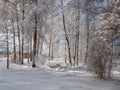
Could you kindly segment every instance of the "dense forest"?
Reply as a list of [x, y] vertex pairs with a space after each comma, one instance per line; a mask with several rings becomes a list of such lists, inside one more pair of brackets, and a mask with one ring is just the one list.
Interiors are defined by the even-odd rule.
[[0, 54], [4, 54], [5, 57], [7, 57], [7, 67], [9, 70], [9, 64], [14, 63], [24, 65], [24, 59], [27, 58], [27, 62], [33, 67], [38, 67], [38, 61], [40, 61], [42, 56], [48, 57], [48, 61], [55, 60], [53, 59], [59, 58], [59, 60], [63, 60], [65, 65], [68, 67], [76, 67], [82, 64], [87, 67], [88, 71], [92, 71], [100, 78], [106, 78], [104, 77], [111, 78], [111, 72], [114, 68], [120, 64], [120, 30], [120, 0], [0, 0]]

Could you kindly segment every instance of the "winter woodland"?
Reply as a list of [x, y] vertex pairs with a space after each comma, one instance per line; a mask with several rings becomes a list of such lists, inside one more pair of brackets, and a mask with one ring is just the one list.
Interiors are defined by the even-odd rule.
[[[58, 72], [53, 79], [54, 83], [49, 84], [50, 80], [45, 78], [47, 84], [48, 84], [48, 88], [43, 88], [41, 84], [42, 89], [35, 87], [39, 87], [38, 83], [43, 83], [38, 80], [36, 85], [31, 88], [23, 87], [19, 90], [68, 90], [102, 90], [119, 90], [120, 86], [120, 0], [0, 0], [0, 69], [0, 90], [9, 90], [8, 86], [5, 89], [2, 80], [7, 77], [8, 78], [7, 82], [13, 81], [6, 75], [10, 75], [14, 78], [12, 75], [12, 70], [15, 75], [15, 81], [20, 77], [18, 73], [23, 73], [27, 79], [27, 74], [31, 74], [33, 82], [36, 82], [34, 77], [39, 77], [38, 79], [45, 75], [47, 78], [51, 78], [53, 73]], [[55, 82], [59, 80], [60, 76], [68, 75], [69, 78], [69, 79], [64, 77], [56, 84]], [[63, 84], [60, 83], [66, 81], [66, 85], [60, 86], [64, 88], [55, 88], [58, 86]], [[73, 84], [70, 89], [70, 77], [72, 80]], [[20, 83], [16, 83], [16, 88], [19, 87]], [[90, 82], [98, 86], [91, 88], [95, 85], [89, 84]], [[94, 82], [88, 79], [95, 79], [95, 82]], [[96, 83], [102, 83], [101, 87]], [[2, 73], [6, 76], [1, 77]], [[84, 83], [82, 82], [87, 82], [85, 87]], [[10, 90], [16, 90], [14, 87]], [[73, 75], [74, 77], [69, 76], [69, 75]], [[37, 75], [41, 73], [41, 76]], [[81, 75], [83, 75], [83, 80], [81, 76]], [[87, 86], [88, 84], [88, 88], [85, 88]], [[29, 86], [28, 84], [24, 84]], [[69, 87], [65, 86], [69, 85]]]

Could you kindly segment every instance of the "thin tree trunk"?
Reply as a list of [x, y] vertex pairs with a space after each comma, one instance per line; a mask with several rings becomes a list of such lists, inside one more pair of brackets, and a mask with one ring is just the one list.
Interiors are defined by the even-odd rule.
[[80, 59], [82, 62], [83, 54], [83, 50], [82, 52], [83, 49], [82, 48], [83, 44], [82, 39], [82, 35], [81, 37], [81, 41], [80, 44], [81, 42], [80, 53]]
[[40, 51], [40, 54], [42, 54], [43, 42], [41, 39]]
[[[34, 59], [33, 60], [32, 67], [36, 67], [35, 59], [36, 53], [37, 41], [37, 24], [38, 26], [37, 17], [37, 10], [35, 13], [35, 26], [34, 30], [35, 28], [34, 33], [34, 37], [33, 35], [34, 39], [33, 49], [33, 53]], [[36, 8], [37, 6], [38, 1], [36, 0]]]
[[31, 34], [30, 39], [30, 54], [31, 52], [30, 57], [30, 61], [34, 60], [33, 59], [33, 37], [32, 39], [33, 36]]
[[65, 39], [67, 43], [68, 50], [69, 60], [70, 65], [72, 66], [71, 53], [70, 44], [68, 36], [66, 29], [65, 19], [64, 12], [63, 4], [63, 0], [61, 0], [62, 9], [62, 13], [63, 25], [65, 35]]
[[85, 64], [86, 64], [88, 59], [88, 55], [89, 43], [89, 18], [88, 11], [89, 13], [88, 9], [89, 11], [88, 4], [88, 0], [86, 3], [87, 10], [86, 21], [87, 32], [87, 36], [85, 37], [87, 37], [86, 46], [87, 44], [86, 49], [85, 60]]
[[75, 67], [76, 63], [76, 58], [77, 54], [76, 56], [77, 52], [77, 32], [75, 36], [75, 40], [74, 45], [75, 43], [74, 48], [74, 64], [73, 64]]
[[[14, 22], [14, 18], [12, 16], [12, 23], [13, 35], [13, 43], [14, 55], [14, 63], [16, 63], [16, 34]], [[12, 2], [12, 9], [14, 9], [14, 6]], [[14, 15], [14, 13], [11, 14]]]
[[50, 35], [49, 47], [49, 61], [51, 58], [51, 52], [52, 40], [52, 31]]
[[77, 7], [77, 11], [78, 9], [77, 14], [78, 12], [77, 21], [77, 26], [78, 24], [77, 29], [77, 54], [76, 58], [77, 62], [76, 60], [76, 64], [78, 67], [79, 59], [79, 42], [80, 30], [80, 0], [77, 0], [77, 4], [78, 2]]
[[27, 53], [27, 59], [29, 65], [30, 52], [30, 44], [29, 37], [29, 33], [27, 37], [28, 42]]
[[15, 36], [16, 38], [15, 32], [15, 28], [13, 19], [12, 18], [12, 23], [13, 35], [13, 43], [14, 55], [14, 63], [16, 63], [16, 40]]
[[18, 37], [19, 49], [19, 62], [21, 62], [21, 43], [20, 36], [22, 35], [20, 35], [19, 22], [19, 18], [18, 14], [17, 5], [16, 6], [17, 18], [17, 27], [18, 33]]
[[[22, 47], [21, 45], [22, 51], [21, 49], [22, 53], [21, 51], [21, 58], [22, 56], [21, 60], [21, 64], [24, 64], [23, 60], [24, 58], [24, 54], [23, 56], [24, 52], [24, 26], [22, 24]], [[22, 2], [23, 6], [22, 15], [22, 20], [24, 23], [25, 13], [25, 7], [24, 0], [23, 0], [23, 4]]]
[[[86, 46], [87, 44], [86, 48], [85, 61], [85, 65], [87, 63], [88, 55], [89, 42], [89, 29], [87, 29], [87, 39]], [[88, 25], [87, 27], [89, 27]]]
[[7, 23], [6, 21], [6, 26], [5, 26], [7, 37], [7, 69], [9, 69], [9, 41], [8, 32]]
[[[78, 33], [77, 33], [77, 47], [76, 47], [77, 50], [76, 50], [76, 64], [78, 66], [78, 62], [79, 62], [79, 31], [78, 31]], [[79, 30], [79, 29], [78, 29]]]
[[52, 47], [52, 52], [51, 57], [53, 60], [54, 56], [54, 45], [52, 41], [52, 45], [51, 49]]
[[[37, 59], [39, 59], [39, 54], [40, 54], [40, 43], [42, 43], [40, 42], [40, 33], [41, 33], [41, 29], [40, 28], [39, 34], [37, 39], [37, 47], [38, 49], [36, 50], [36, 54], [37, 54]], [[41, 27], [40, 27], [41, 28]]]
[[65, 44], [65, 64], [67, 64], [66, 52], [67, 51], [66, 48], [66, 41]]

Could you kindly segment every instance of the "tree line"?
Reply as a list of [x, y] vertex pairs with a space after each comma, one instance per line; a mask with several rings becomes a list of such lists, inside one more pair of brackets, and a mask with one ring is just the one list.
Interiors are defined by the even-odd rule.
[[[9, 69], [9, 58], [10, 53], [9, 48], [12, 43], [13, 50], [12, 52], [14, 64], [19, 60], [19, 64], [24, 64], [24, 59], [25, 54], [28, 59], [28, 63], [32, 61], [32, 67], [36, 67], [36, 60], [39, 60], [40, 55], [44, 54], [48, 56], [50, 60], [58, 57], [63, 58], [66, 65], [71, 66], [79, 66], [80, 63], [84, 63], [88, 68], [96, 73], [99, 78], [110, 77], [114, 64], [117, 58], [119, 59], [119, 44], [120, 39], [119, 37], [120, 21], [119, 23], [120, 17], [120, 10], [119, 8], [120, 4], [120, 0], [2, 0], [0, 3], [1, 4], [0, 8], [0, 12], [1, 28], [2, 33], [6, 33], [8, 65], [7, 66]], [[9, 39], [12, 38], [12, 41]]]

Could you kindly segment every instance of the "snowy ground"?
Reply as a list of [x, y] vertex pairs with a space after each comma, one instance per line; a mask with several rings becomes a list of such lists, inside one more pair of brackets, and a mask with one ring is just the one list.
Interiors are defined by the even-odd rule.
[[65, 71], [58, 72], [56, 69], [56, 71], [43, 69], [37, 68], [33, 69], [28, 66], [24, 66], [14, 65], [12, 63], [10, 70], [7, 70], [5, 67], [5, 61], [6, 60], [2, 59], [0, 61], [0, 90], [120, 90], [120, 83], [118, 81], [114, 80], [108, 81], [102, 80], [98, 80], [93, 77], [92, 74], [88, 73], [88, 72], [81, 68], [81, 69], [79, 68], [80, 71], [70, 70], [69, 69]]

